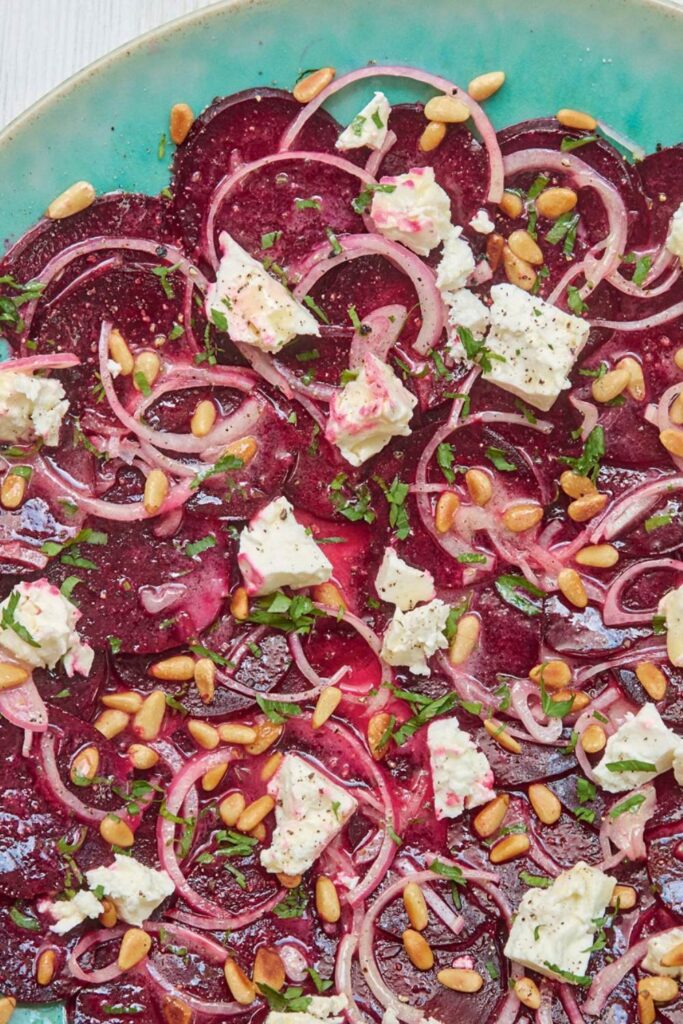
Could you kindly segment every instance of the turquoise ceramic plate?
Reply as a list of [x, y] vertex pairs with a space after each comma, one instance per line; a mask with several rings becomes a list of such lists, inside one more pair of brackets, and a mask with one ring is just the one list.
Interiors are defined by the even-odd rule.
[[[463, 83], [482, 71], [503, 67], [509, 76], [504, 90], [486, 105], [496, 126], [552, 112], [564, 105], [589, 110], [648, 149], [681, 141], [680, 98], [683, 93], [683, 7], [673, 0], [546, 0], [526, 6], [501, 0], [433, 0], [428, 4], [394, 0], [272, 0], [238, 2], [220, 4], [154, 32], [106, 58], [60, 87], [12, 124], [0, 136], [0, 232], [11, 241], [35, 221], [52, 197], [79, 178], [87, 178], [101, 191], [119, 188], [156, 192], [167, 183], [171, 146], [161, 158], [157, 149], [172, 103], [186, 100], [197, 112], [215, 96], [259, 84], [290, 87], [301, 70], [329, 63], [344, 71], [369, 62], [415, 64]], [[60, 1007], [21, 1010], [12, 1020], [18, 1024], [44, 1024], [63, 1020]], [[334, 106], [337, 114], [350, 117], [359, 107], [351, 90]], [[423, 91], [390, 83], [386, 91], [398, 100], [422, 97]]]

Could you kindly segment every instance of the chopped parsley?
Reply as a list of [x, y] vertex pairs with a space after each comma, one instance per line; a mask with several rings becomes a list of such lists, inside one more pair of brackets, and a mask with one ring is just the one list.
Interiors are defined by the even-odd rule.
[[308, 898], [305, 892], [301, 886], [297, 886], [289, 891], [285, 897], [273, 908], [273, 912], [279, 919], [292, 919], [302, 917], [308, 904]]
[[643, 525], [645, 530], [648, 534], [660, 528], [671, 524], [673, 517], [670, 512], [666, 512], [653, 515], [645, 520]]
[[609, 812], [609, 816], [613, 821], [622, 815], [622, 814], [633, 811], [641, 805], [646, 799], [644, 795], [635, 793], [625, 800], [611, 808]]
[[371, 493], [367, 483], [362, 483], [356, 488], [351, 497], [347, 497], [344, 492], [347, 488], [348, 475], [342, 471], [329, 483], [330, 499], [336, 511], [352, 522], [364, 521], [369, 524], [375, 522], [376, 514], [371, 505]]
[[210, 534], [204, 537], [186, 544], [183, 552], [189, 557], [193, 557], [203, 552], [216, 546], [216, 539], [214, 535]]
[[637, 286], [641, 287], [647, 277], [652, 264], [652, 256], [646, 256], [638, 257], [636, 253], [628, 253], [623, 258], [623, 262], [629, 264], [635, 264], [634, 271], [631, 280]]
[[549, 888], [553, 883], [553, 879], [545, 876], [532, 874], [526, 871], [520, 871], [518, 876], [520, 880], [529, 887], [544, 888]]
[[541, 599], [545, 596], [543, 591], [520, 575], [512, 574], [503, 574], [495, 582], [495, 588], [501, 598], [508, 604], [530, 617], [541, 614], [542, 608], [529, 597]]
[[275, 593], [259, 599], [250, 609], [249, 621], [264, 625], [287, 632], [302, 634], [310, 632], [316, 619], [325, 614], [316, 608], [310, 598], [301, 594], [291, 597], [280, 590]]
[[282, 234], [282, 231], [276, 230], [262, 235], [260, 244], [263, 251], [274, 246], [280, 238]]
[[371, 204], [374, 193], [378, 192], [387, 193], [391, 193], [395, 191], [397, 186], [393, 185], [373, 184], [368, 184], [359, 195], [352, 200], [352, 208], [357, 214], [361, 214], [365, 212]]
[[16, 620], [15, 615], [21, 596], [17, 590], [11, 592], [6, 604], [2, 610], [2, 617], [0, 621], [0, 626], [4, 629], [10, 629], [23, 641], [33, 648], [37, 648], [41, 646], [31, 635], [29, 631], [21, 623]]
[[272, 723], [279, 724], [283, 724], [289, 718], [299, 716], [302, 712], [301, 707], [297, 704], [292, 702], [272, 701], [259, 694], [255, 698], [258, 705], [261, 710]]
[[575, 315], [579, 315], [587, 311], [588, 307], [585, 302], [581, 299], [580, 291], [577, 287], [570, 284], [567, 288], [567, 303], [570, 309]]
[[621, 761], [606, 763], [607, 770], [615, 774], [621, 774], [629, 772], [640, 772], [657, 773], [656, 765], [649, 762], [642, 761], [637, 759], [626, 759]]
[[419, 711], [401, 725], [393, 734], [393, 738], [397, 745], [401, 746], [414, 735], [421, 726], [442, 714], [449, 712], [460, 702], [456, 693], [451, 692], [433, 700], [426, 698], [426, 703], [422, 703]]
[[297, 198], [294, 202], [295, 207], [299, 210], [310, 209], [321, 210], [322, 206], [320, 198], [311, 197], [313, 198]]
[[23, 930], [30, 931], [41, 931], [41, 926], [38, 920], [31, 916], [26, 914], [20, 910], [16, 903], [9, 909], [10, 918], [17, 927]]
[[169, 280], [169, 276], [179, 269], [180, 263], [168, 266], [156, 266], [152, 268], [152, 273], [159, 278], [164, 295], [169, 299], [173, 299], [175, 295], [172, 284]]
[[592, 982], [592, 978], [588, 976], [574, 974], [568, 971], [562, 969], [556, 965], [548, 961], [544, 961], [544, 966], [565, 980], [573, 984], [583, 987], [589, 987]]
[[592, 429], [585, 442], [582, 453], [579, 457], [559, 456], [559, 460], [569, 466], [578, 475], [589, 477], [594, 483], [600, 470], [600, 461], [605, 453], [604, 429], [598, 425]]
[[225, 454], [212, 465], [201, 471], [193, 477], [190, 483], [190, 489], [195, 490], [201, 486], [207, 478], [242, 468], [244, 464], [243, 460], [231, 454]]
[[502, 449], [495, 447], [487, 447], [485, 454], [486, 458], [489, 459], [497, 470], [507, 472], [517, 472], [517, 467], [507, 459], [505, 453]]
[[560, 148], [562, 152], [569, 152], [588, 144], [598, 140], [599, 136], [595, 134], [589, 134], [578, 138], [564, 137], [561, 142]]
[[479, 365], [484, 373], [491, 372], [492, 368], [492, 360], [502, 362], [506, 361], [504, 357], [494, 352], [485, 345], [484, 340], [476, 341], [470, 330], [460, 324], [457, 329], [459, 337], [468, 358], [473, 362]]
[[389, 524], [393, 529], [397, 539], [404, 540], [410, 535], [410, 525], [407, 508], [405, 504], [409, 491], [409, 485], [396, 477], [388, 487], [380, 477], [373, 477], [375, 481], [380, 487], [389, 506]]

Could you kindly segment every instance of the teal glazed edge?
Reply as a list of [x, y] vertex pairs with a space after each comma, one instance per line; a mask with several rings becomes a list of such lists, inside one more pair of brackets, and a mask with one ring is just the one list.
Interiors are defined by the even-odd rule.
[[[552, 114], [563, 105], [589, 110], [648, 150], [678, 142], [675, 98], [683, 94], [683, 5], [670, 0], [545, 0], [518, 16], [519, 7], [500, 0], [431, 0], [427, 17], [425, 6], [394, 0], [315, 0], [227, 0], [158, 29], [123, 47], [73, 77], [12, 122], [0, 135], [0, 235], [3, 247], [31, 227], [53, 197], [79, 178], [90, 180], [99, 192], [122, 189], [155, 193], [168, 183], [172, 145], [161, 160], [156, 153], [173, 102], [186, 101], [198, 112], [215, 97], [258, 85], [290, 88], [301, 70], [331, 63], [341, 72], [373, 62], [412, 64], [449, 77], [463, 86], [477, 73], [502, 68], [508, 79], [502, 91], [485, 104], [496, 128], [531, 117]], [[12, 1018], [13, 1024], [64, 1024], [64, 1008], [58, 1003], [20, 1008]], [[367, 80], [334, 100], [330, 109], [342, 120], [352, 118], [375, 83]], [[424, 87], [392, 81], [383, 85], [392, 101], [420, 99], [429, 93]]]

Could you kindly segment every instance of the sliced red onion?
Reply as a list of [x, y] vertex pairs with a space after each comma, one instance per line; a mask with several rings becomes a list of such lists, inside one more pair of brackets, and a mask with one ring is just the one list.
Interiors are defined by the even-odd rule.
[[180, 988], [164, 976], [148, 958], [145, 963], [146, 974], [155, 988], [170, 996], [175, 997], [190, 1008], [195, 1013], [201, 1016], [220, 1017], [243, 1014], [245, 1008], [237, 1002], [217, 1001], [210, 1001], [204, 1000]]
[[[426, 902], [446, 927], [456, 936], [462, 931], [465, 925], [465, 921], [463, 916], [455, 913], [448, 905], [428, 884], [424, 884], [421, 888]], [[415, 864], [407, 860], [400, 859], [396, 865], [403, 876], [413, 875], [419, 870]]]
[[354, 331], [349, 354], [349, 365], [351, 369], [359, 368], [362, 364], [365, 353], [370, 352], [385, 363], [389, 352], [395, 344], [403, 328], [407, 314], [405, 306], [398, 304], [394, 304], [378, 308], [367, 315], [361, 322], [361, 328], [370, 328], [370, 331]]
[[595, 975], [588, 993], [588, 997], [583, 1006], [583, 1013], [589, 1016], [595, 1016], [599, 1015], [611, 993], [628, 973], [635, 968], [647, 953], [649, 941], [653, 938], [663, 936], [676, 929], [667, 929], [651, 935], [639, 941], [624, 954], [616, 960], [606, 966]]
[[611, 540], [641, 519], [649, 509], [655, 505], [662, 494], [669, 496], [675, 491], [683, 488], [683, 475], [662, 476], [628, 491], [591, 524], [589, 536], [591, 543], [597, 543], [603, 540]]
[[201, 928], [211, 931], [226, 929], [230, 931], [237, 931], [253, 923], [272, 911], [275, 906], [280, 902], [286, 894], [286, 889], [279, 889], [276, 893], [254, 909], [235, 916], [224, 915], [222, 907], [218, 907], [220, 913], [209, 917], [188, 912], [174, 910], [168, 911], [168, 916], [178, 921], [196, 928]]
[[598, 422], [599, 416], [599, 411], [593, 403], [577, 398], [572, 392], [569, 397], [569, 402], [583, 418], [581, 426], [581, 441], [585, 441]]
[[641, 787], [628, 796], [636, 794], [646, 799], [634, 810], [626, 812], [613, 819], [607, 813], [603, 819], [600, 830], [600, 841], [603, 852], [610, 856], [610, 842], [624, 856], [633, 861], [647, 858], [647, 850], [644, 839], [644, 829], [656, 810], [656, 790], [649, 784]]
[[169, 936], [179, 944], [201, 955], [212, 963], [222, 966], [229, 955], [226, 948], [213, 939], [203, 934], [194, 932], [186, 927], [165, 922], [147, 920], [143, 926], [144, 930], [149, 933], [155, 935], [162, 933]]
[[648, 288], [635, 285], [631, 280], [625, 279], [617, 270], [607, 279], [609, 283], [619, 291], [630, 296], [640, 299], [650, 299], [662, 294], [669, 290], [676, 282], [680, 276], [681, 272], [680, 261], [678, 265], [673, 267], [668, 277], [661, 283], [657, 286]]
[[672, 558], [654, 558], [637, 562], [622, 572], [613, 580], [606, 593], [602, 614], [603, 621], [607, 626], [649, 624], [653, 616], [656, 612], [656, 608], [634, 611], [628, 611], [621, 606], [621, 599], [626, 588], [633, 580], [645, 573], [669, 569], [679, 573], [683, 573], [683, 562]]
[[627, 332], [647, 330], [668, 323], [677, 318], [683, 316], [683, 300], [665, 309], [641, 320], [627, 321], [610, 321], [599, 318], [589, 322], [592, 328], [606, 328], [623, 332]]
[[184, 583], [170, 581], [158, 586], [144, 586], [138, 589], [138, 595], [141, 603], [148, 613], [154, 615], [178, 604], [184, 597], [187, 592], [187, 587]]
[[41, 738], [40, 747], [40, 755], [44, 772], [44, 780], [57, 802], [75, 815], [78, 820], [92, 824], [97, 824], [105, 818], [108, 812], [85, 804], [73, 793], [62, 782], [57, 764], [55, 752], [55, 737], [53, 733], [46, 732]]
[[358, 1007], [353, 987], [351, 974], [353, 957], [358, 945], [358, 938], [356, 934], [346, 933], [338, 944], [334, 979], [337, 992], [346, 996], [347, 1002], [346, 1015], [351, 1024], [367, 1024], [367, 1020]]
[[535, 1015], [535, 1024], [554, 1024], [552, 1009], [554, 998], [554, 989], [548, 980], [544, 979], [540, 986], [540, 990], [541, 1000], [540, 1005]]
[[114, 980], [123, 973], [116, 960], [105, 967], [92, 971], [86, 971], [78, 965], [78, 960], [93, 947], [120, 937], [126, 929], [121, 924], [113, 928], [100, 929], [88, 933], [81, 938], [69, 955], [67, 961], [67, 969], [70, 975], [85, 984], [98, 985]]
[[304, 653], [299, 635], [290, 632], [287, 639], [291, 654], [298, 669], [303, 676], [315, 689], [318, 694], [324, 687], [337, 686], [350, 670], [350, 666], [344, 665], [330, 677], [321, 677], [313, 668]]
[[570, 1024], [585, 1024], [585, 1019], [577, 1004], [575, 996], [571, 988], [568, 984], [562, 983], [559, 987], [560, 999]]
[[529, 705], [529, 701], [532, 697], [536, 702], [540, 702], [539, 690], [537, 685], [530, 679], [517, 679], [510, 688], [511, 703], [520, 720], [535, 741], [542, 744], [553, 744], [560, 738], [562, 731], [562, 720], [558, 718], [550, 718], [543, 724], [537, 720]]
[[0, 691], [0, 713], [5, 719], [18, 728], [38, 733], [45, 733], [48, 726], [48, 714], [46, 706], [32, 678], [20, 685], [8, 690]]
[[379, 169], [388, 153], [392, 150], [397, 141], [397, 136], [393, 131], [389, 130], [381, 147], [372, 151], [366, 163], [365, 168], [366, 172], [376, 179]]
[[71, 368], [80, 364], [80, 358], [73, 353], [63, 352], [57, 352], [49, 354], [35, 355], [29, 357], [13, 358], [0, 364], [0, 372], [9, 371], [23, 373], [31, 373], [43, 370], [55, 370]]
[[42, 569], [47, 566], [49, 559], [40, 551], [18, 541], [0, 542], [0, 560], [17, 564], [33, 569]]

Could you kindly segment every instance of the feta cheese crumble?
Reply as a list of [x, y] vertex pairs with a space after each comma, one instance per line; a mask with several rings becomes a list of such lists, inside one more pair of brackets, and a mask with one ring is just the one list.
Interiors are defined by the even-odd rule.
[[62, 660], [66, 673], [70, 678], [75, 672], [88, 676], [95, 653], [88, 644], [82, 642], [75, 628], [82, 613], [45, 578], [31, 582], [19, 582], [0, 605], [0, 646], [12, 654], [18, 661], [35, 668], [54, 668], [58, 661]]
[[325, 433], [326, 439], [337, 446], [345, 459], [353, 466], [359, 466], [383, 449], [395, 436], [409, 436], [411, 432], [409, 425], [417, 400], [413, 394], [405, 388], [391, 367], [372, 353], [365, 352], [363, 365], [357, 377], [349, 382], [335, 395], [330, 403], [328, 421]]
[[428, 571], [415, 568], [407, 563], [398, 556], [393, 548], [386, 547], [375, 581], [375, 588], [380, 598], [395, 605], [402, 611], [410, 611], [418, 604], [432, 600], [435, 596], [433, 575]]
[[465, 286], [470, 275], [475, 267], [475, 259], [469, 244], [462, 236], [462, 228], [458, 226], [451, 226], [445, 237], [441, 258], [437, 267], [436, 278], [437, 287], [443, 292], [457, 291]]
[[366, 146], [371, 149], [381, 149], [386, 139], [391, 108], [386, 96], [381, 92], [375, 92], [373, 97], [356, 116], [340, 135], [336, 143], [336, 148], [343, 151], [349, 150]]
[[306, 1010], [301, 1012], [277, 1011], [271, 1011], [266, 1018], [265, 1024], [319, 1024], [324, 1021], [328, 1024], [342, 1024], [345, 1018], [344, 1012], [349, 1004], [345, 995], [336, 995], [331, 997], [319, 996], [310, 997], [310, 1001]]
[[272, 501], [255, 515], [241, 532], [237, 559], [248, 593], [259, 596], [270, 594], [286, 586], [296, 589], [326, 582], [331, 576], [333, 567], [313, 538], [295, 518], [293, 507], [286, 498], [280, 497]]
[[88, 918], [96, 918], [105, 910], [102, 904], [93, 893], [87, 890], [80, 890], [70, 900], [59, 900], [48, 904], [46, 909], [57, 923], [50, 926], [50, 930], [61, 936], [81, 924]]
[[643, 969], [658, 976], [663, 975], [683, 979], [683, 965], [677, 966], [664, 966], [661, 962], [662, 957], [675, 948], [683, 943], [683, 928], [674, 928], [661, 935], [656, 935], [649, 939], [647, 953], [642, 963]]
[[388, 665], [408, 667], [413, 674], [427, 676], [431, 673], [426, 661], [438, 651], [445, 648], [449, 645], [444, 632], [450, 609], [443, 601], [436, 599], [411, 611], [404, 612], [397, 608], [391, 621], [384, 634], [381, 656]]
[[86, 878], [91, 889], [96, 889], [111, 899], [115, 906], [119, 918], [129, 924], [139, 927], [166, 898], [174, 893], [175, 885], [166, 871], [147, 867], [131, 856], [115, 854], [113, 865], [100, 867], [86, 871]]
[[447, 323], [450, 345], [450, 350], [453, 357], [460, 361], [466, 358], [466, 354], [456, 329], [461, 326], [469, 330], [476, 341], [482, 341], [490, 324], [489, 310], [477, 295], [465, 288], [453, 292], [444, 292], [443, 297], [448, 309], [448, 316]]
[[473, 218], [469, 222], [469, 226], [476, 232], [487, 235], [492, 233], [495, 229], [495, 225], [488, 213], [485, 209], [479, 209]]
[[664, 617], [664, 623], [667, 633], [667, 655], [672, 665], [679, 667], [683, 666], [683, 585], [666, 593], [661, 599], [658, 606], [658, 614]]
[[69, 407], [62, 384], [56, 379], [33, 376], [8, 369], [0, 371], [0, 441], [5, 442], [27, 441], [36, 436], [49, 446], [58, 446], [61, 423]]
[[265, 352], [277, 353], [298, 335], [319, 336], [319, 325], [314, 316], [303, 306], [296, 301], [282, 283], [276, 280], [225, 231], [220, 236], [222, 255], [215, 281], [208, 289], [206, 300], [206, 315], [211, 322], [226, 330], [232, 341], [251, 345]]
[[[683, 739], [665, 725], [658, 710], [654, 704], [646, 702], [636, 715], [627, 714], [626, 719], [616, 732], [609, 737], [601, 760], [594, 770], [601, 787], [608, 792], [614, 793], [625, 792], [639, 787], [672, 768], [675, 756], [680, 756], [683, 749]], [[629, 762], [652, 765], [652, 770], [640, 770], [636, 769], [620, 770], [617, 766], [623, 763], [625, 769]]]
[[525, 893], [518, 907], [504, 951], [505, 955], [514, 962], [548, 977], [573, 983], [567, 975], [585, 976], [597, 928], [596, 921], [603, 917], [611, 898], [617, 880], [579, 860], [571, 869], [561, 872], [548, 889], [532, 888]]
[[286, 754], [278, 770], [268, 784], [268, 791], [276, 802], [275, 810], [276, 826], [271, 839], [271, 846], [260, 853], [261, 865], [269, 872], [293, 875], [302, 874], [310, 868], [328, 844], [334, 839], [357, 808], [357, 801], [347, 791], [298, 755]]
[[390, 187], [391, 191], [374, 191], [370, 215], [378, 231], [387, 238], [401, 243], [419, 255], [424, 256], [446, 239], [451, 229], [451, 209], [449, 195], [436, 183], [432, 166], [412, 169], [408, 173], [395, 176], [385, 176], [380, 179], [380, 185]]
[[501, 284], [492, 286], [490, 293], [493, 301], [490, 311], [491, 328], [487, 338], [487, 345], [493, 354], [501, 358], [493, 361], [491, 370], [483, 375], [485, 379], [514, 394], [536, 408], [546, 411], [550, 409], [562, 391], [570, 386], [568, 376], [588, 337], [589, 323], [559, 309], [511, 284]]
[[428, 728], [427, 738], [433, 787], [435, 812], [438, 819], [459, 817], [465, 809], [470, 809], [488, 802], [493, 797], [494, 775], [486, 756], [480, 751], [467, 732], [462, 730], [456, 717], [431, 722]]
[[671, 220], [665, 245], [669, 252], [678, 257], [683, 266], [683, 201], [678, 208], [674, 213]]

